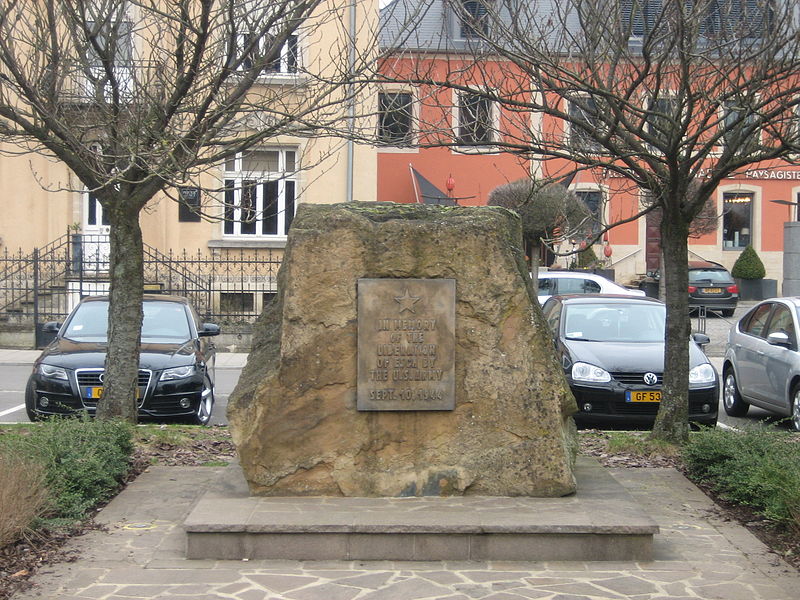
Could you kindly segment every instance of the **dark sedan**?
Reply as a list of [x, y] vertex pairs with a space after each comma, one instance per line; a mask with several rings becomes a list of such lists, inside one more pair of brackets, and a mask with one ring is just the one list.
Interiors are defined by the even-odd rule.
[[721, 313], [722, 316], [729, 317], [733, 315], [739, 301], [739, 290], [730, 272], [724, 267], [716, 263], [701, 261], [690, 261], [688, 273], [689, 284], [688, 289], [690, 310], [698, 310], [702, 305], [708, 310]]
[[[214, 403], [214, 379], [215, 347], [210, 337], [219, 334], [219, 326], [202, 322], [186, 298], [163, 295], [145, 295], [143, 301], [143, 319], [138, 381], [138, 405], [140, 418], [179, 419], [200, 425], [209, 424]], [[36, 361], [27, 385], [25, 398], [28, 417], [33, 421], [49, 416], [86, 412], [93, 415], [102, 398], [107, 342], [108, 298], [104, 296], [85, 297], [72, 311], [63, 325], [59, 323], [47, 323], [44, 329], [59, 332]]]
[[[641, 297], [598, 295], [554, 296], [545, 303], [543, 312], [553, 332], [558, 355], [579, 410], [574, 418], [579, 425], [637, 426], [653, 426], [661, 398], [664, 367], [665, 305], [656, 299]], [[690, 360], [689, 387], [689, 421], [712, 426], [716, 424], [719, 389], [717, 373], [698, 345], [709, 341], [706, 335], [695, 334], [689, 342]]]

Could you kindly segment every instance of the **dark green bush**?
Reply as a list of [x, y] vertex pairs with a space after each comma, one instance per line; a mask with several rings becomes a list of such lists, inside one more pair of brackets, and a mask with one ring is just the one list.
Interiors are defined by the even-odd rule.
[[585, 249], [579, 252], [577, 255], [576, 267], [580, 268], [590, 268], [596, 266], [599, 261], [592, 245], [588, 245]]
[[766, 271], [763, 263], [754, 249], [752, 245], [748, 245], [742, 252], [737, 259], [731, 271], [732, 277], [743, 279], [760, 279], [765, 277]]
[[48, 517], [56, 519], [81, 520], [92, 507], [111, 498], [117, 490], [129, 471], [133, 447], [133, 428], [125, 422], [73, 418], [50, 420], [13, 434], [7, 434], [0, 438], [0, 453], [22, 457], [43, 466], [45, 474], [45, 485], [49, 491], [50, 499]]
[[770, 429], [755, 428], [740, 432], [716, 428], [706, 430], [693, 434], [684, 450], [684, 460], [691, 477], [708, 485], [724, 499], [751, 507], [767, 518], [783, 524], [800, 525], [800, 445], [793, 434]]

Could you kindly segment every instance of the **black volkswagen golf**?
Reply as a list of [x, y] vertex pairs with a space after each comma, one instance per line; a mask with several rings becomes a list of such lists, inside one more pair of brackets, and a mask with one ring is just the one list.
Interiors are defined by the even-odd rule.
[[[653, 298], [595, 294], [597, 295], [553, 296], [543, 306], [544, 315], [552, 330], [559, 359], [578, 406], [575, 422], [580, 425], [635, 426], [652, 426], [659, 408], [663, 384], [666, 309], [663, 303]], [[718, 415], [718, 375], [698, 344], [710, 341], [704, 334], [694, 334], [689, 341], [689, 420], [694, 423], [714, 426]]]
[[[146, 294], [143, 299], [143, 317], [138, 384], [139, 418], [179, 419], [200, 425], [209, 424], [214, 403], [214, 379], [215, 347], [210, 337], [220, 334], [218, 325], [203, 322], [185, 297]], [[56, 337], [44, 350], [35, 363], [26, 388], [25, 400], [28, 417], [34, 421], [46, 416], [87, 412], [93, 415], [102, 397], [107, 342], [108, 296], [93, 296], [82, 299], [63, 323], [47, 323], [44, 330], [57, 331]]]

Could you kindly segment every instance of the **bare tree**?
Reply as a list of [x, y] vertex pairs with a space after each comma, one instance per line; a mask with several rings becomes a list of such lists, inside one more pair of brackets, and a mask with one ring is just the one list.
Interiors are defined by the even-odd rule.
[[[371, 4], [357, 0], [343, 5], [319, 0], [279, 0], [272, 2], [249, 0], [101, 0], [0, 0], [0, 138], [13, 144], [14, 152], [36, 152], [62, 161], [98, 200], [110, 223], [110, 292], [109, 337], [104, 398], [97, 415], [137, 420], [135, 403], [143, 287], [142, 236], [138, 217], [151, 199], [162, 190], [197, 182], [226, 159], [279, 136], [311, 137], [346, 125], [357, 90], [352, 84], [353, 74], [370, 59], [363, 34], [375, 22], [370, 17]], [[357, 30], [350, 16], [356, 7], [364, 7]]]
[[[502, 118], [483, 120], [484, 127], [494, 126], [493, 146], [525, 156], [548, 175], [571, 169], [610, 174], [641, 193], [640, 209], [623, 220], [632, 221], [655, 209], [661, 210], [661, 242], [665, 257], [667, 319], [664, 394], [652, 436], [677, 442], [688, 437], [688, 264], [689, 229], [724, 178], [755, 163], [779, 159], [792, 161], [799, 147], [796, 108], [800, 100], [800, 39], [797, 4], [788, 0], [521, 0], [480, 0], [442, 3], [431, 0], [399, 0], [383, 18], [390, 29], [407, 33], [403, 43], [394, 47], [394, 59], [381, 63], [384, 80], [411, 82], [419, 87], [422, 107], [442, 102], [439, 90], [448, 88], [471, 98], [475, 107], [502, 106]], [[472, 141], [447, 118], [420, 123], [421, 130], [435, 131], [422, 138], [461, 148]], [[461, 27], [458, 35], [408, 22], [405, 15], [419, 14], [418, 19], [436, 19], [438, 6]], [[425, 60], [399, 61], [406, 53]], [[450, 105], [441, 114], [465, 109]]]

